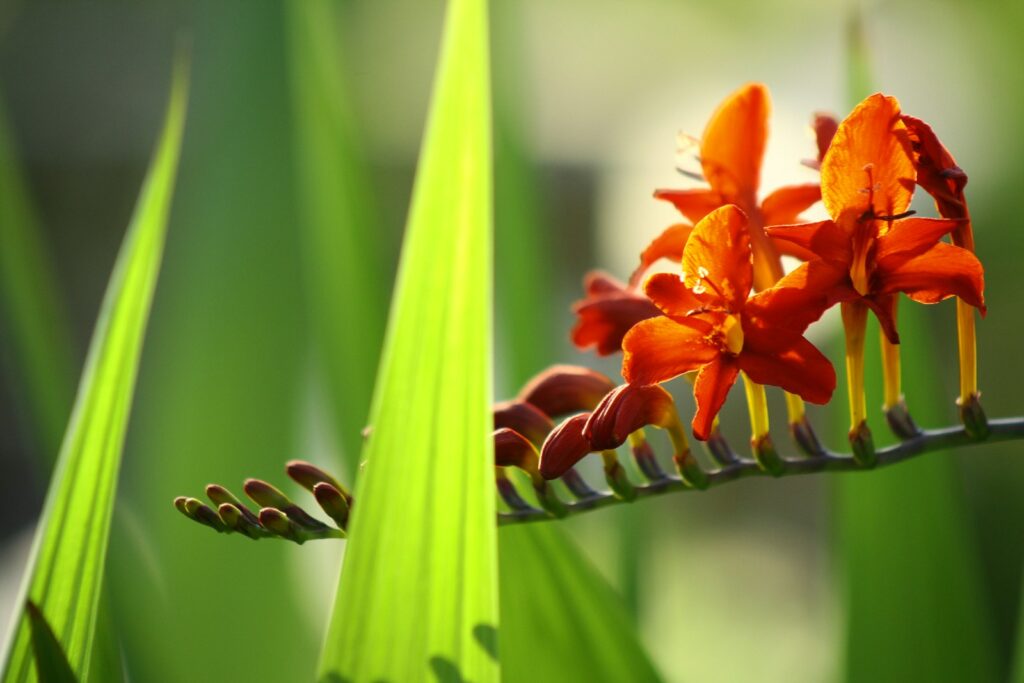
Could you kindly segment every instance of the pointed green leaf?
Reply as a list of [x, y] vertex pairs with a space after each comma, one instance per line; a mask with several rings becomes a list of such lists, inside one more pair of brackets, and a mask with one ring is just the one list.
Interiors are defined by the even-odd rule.
[[[145, 328], [161, 260], [184, 123], [187, 81], [184, 66], [177, 66], [165, 126], [109, 284], [99, 316], [80, 386], [39, 526], [25, 585], [26, 596], [44, 613], [79, 679], [88, 679], [89, 657], [95, 630], [119, 466]], [[20, 618], [5, 659], [4, 682], [31, 680], [35, 674], [31, 652], [29, 624]]]
[[349, 472], [355, 473], [382, 339], [388, 289], [382, 286], [381, 229], [373, 203], [373, 192], [367, 174], [337, 37], [335, 10], [338, 4], [329, 0], [309, 0], [285, 5], [292, 82], [296, 159], [305, 278], [318, 361], [323, 368], [326, 387], [335, 408], [332, 412]]
[[537, 681], [643, 682], [661, 680], [632, 630], [632, 621], [621, 603], [621, 599], [554, 524], [503, 527], [500, 531], [500, 547], [502, 623], [502, 679], [507, 683], [529, 683]]
[[[838, 550], [845, 610], [844, 681], [869, 682], [920, 680], [996, 681], [997, 666], [990, 613], [982, 587], [976, 547], [967, 519], [966, 506], [959, 482], [957, 463], [946, 453], [935, 453], [899, 467], [837, 479]], [[942, 364], [934, 352], [934, 312], [904, 298], [900, 307], [901, 356], [908, 407], [919, 424], [926, 427], [947, 424], [953, 416], [951, 394], [943, 411], [942, 397], [948, 392], [936, 375], [937, 369], [951, 370], [956, 365]], [[847, 47], [848, 95], [851, 107], [873, 90], [862, 16], [856, 12], [850, 18]], [[878, 341], [867, 344], [865, 382], [869, 405], [879, 405], [881, 394], [881, 362]], [[883, 419], [869, 420], [877, 443], [888, 439]], [[877, 339], [877, 325], [870, 325], [869, 340]], [[955, 327], [947, 330], [948, 339], [955, 338]]]
[[412, 201], [398, 279], [371, 415], [373, 430], [364, 452], [365, 467], [356, 486], [351, 532], [320, 671], [325, 680], [424, 680], [431, 674], [443, 680], [497, 681], [495, 642], [498, 614], [495, 505], [493, 485], [490, 402], [491, 398], [491, 137], [486, 3], [482, 0], [452, 0], [449, 6], [435, 88]]
[[37, 675], [40, 683], [76, 683], [77, 679], [65, 654], [52, 629], [39, 609], [33, 602], [27, 601], [25, 608], [31, 633], [31, 640]]

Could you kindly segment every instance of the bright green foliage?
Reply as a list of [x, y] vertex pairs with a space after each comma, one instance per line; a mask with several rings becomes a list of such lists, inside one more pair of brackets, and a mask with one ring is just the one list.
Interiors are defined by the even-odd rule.
[[[933, 453], [924, 458], [870, 474], [840, 477], [837, 482], [837, 538], [845, 613], [844, 680], [853, 683], [882, 683], [914, 680], [993, 681], [997, 679], [995, 646], [974, 543], [955, 462], [947, 453]], [[949, 423], [955, 390], [942, 385], [934, 370], [943, 366], [932, 347], [934, 312], [903, 297], [900, 312], [901, 352], [908, 407], [921, 426], [930, 427]], [[848, 86], [851, 107], [871, 92], [871, 69], [860, 16], [852, 17], [848, 38]], [[881, 405], [881, 367], [877, 326], [870, 325], [866, 357], [868, 405]], [[882, 419], [872, 422], [877, 446], [888, 440]], [[947, 410], [942, 409], [943, 396], [948, 396]], [[955, 328], [949, 328], [948, 338], [955, 337]], [[956, 366], [951, 357], [944, 367]]]
[[[72, 669], [81, 680], [88, 680], [89, 656], [94, 636], [122, 449], [147, 319], [160, 265], [184, 125], [187, 79], [183, 65], [177, 66], [165, 126], [105, 296], [71, 418], [46, 501], [26, 581], [27, 597], [38, 606], [64, 649]], [[20, 619], [5, 665], [4, 682], [25, 681], [34, 677], [28, 622]]]
[[12, 348], [3, 355], [14, 360], [9, 376], [17, 378], [26, 400], [26, 411], [33, 421], [31, 432], [38, 450], [41, 471], [46, 472], [56, 459], [72, 398], [73, 356], [69, 325], [55, 286], [56, 279], [43, 244], [24, 180], [19, 170], [5, 117], [0, 111], [0, 313], [9, 332], [0, 343]]
[[334, 408], [331, 421], [336, 424], [349, 472], [355, 473], [380, 347], [389, 288], [382, 286], [381, 235], [356, 126], [337, 37], [335, 4], [325, 0], [312, 0], [286, 4], [291, 75], [299, 206], [305, 259], [304, 269], [318, 356]]
[[482, 0], [453, 0], [449, 7], [433, 100], [419, 165], [396, 290], [371, 413], [372, 432], [363, 455], [366, 463], [356, 486], [354, 516], [337, 598], [320, 667], [322, 680], [425, 680], [430, 672], [441, 680], [491, 681], [499, 679], [496, 646], [498, 611], [496, 537], [491, 438], [491, 132], [486, 2]]
[[[503, 527], [500, 531], [501, 546], [502, 660], [502, 679], [508, 683], [532, 683], [538, 681], [639, 682], [661, 680], [636, 638], [631, 620], [620, 599], [582, 555], [567, 540], [562, 531], [552, 524]], [[510, 649], [512, 643], [532, 643], [535, 647]]]
[[56, 636], [43, 615], [34, 603], [28, 602], [25, 607], [27, 619], [30, 627], [32, 650], [37, 666], [37, 675], [40, 683], [76, 683], [77, 679]]

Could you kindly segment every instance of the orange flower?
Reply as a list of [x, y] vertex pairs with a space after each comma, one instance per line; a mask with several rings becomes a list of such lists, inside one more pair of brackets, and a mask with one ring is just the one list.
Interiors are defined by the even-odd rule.
[[571, 333], [573, 344], [581, 350], [594, 346], [599, 355], [609, 355], [620, 351], [623, 338], [630, 328], [639, 321], [659, 315], [660, 311], [635, 287], [625, 285], [602, 272], [595, 271], [587, 274], [585, 281], [586, 298], [574, 304], [573, 309], [579, 318]]
[[[700, 146], [700, 159], [704, 177], [711, 187], [704, 189], [682, 190], [656, 190], [655, 197], [671, 202], [688, 220], [696, 222], [715, 209], [727, 204], [737, 205], [746, 213], [754, 257], [754, 284], [758, 291], [772, 286], [783, 274], [779, 254], [789, 254], [805, 260], [811, 256], [807, 251], [789, 243], [774, 243], [764, 233], [764, 225], [796, 222], [799, 215], [821, 198], [819, 185], [814, 183], [782, 187], [759, 202], [760, 171], [767, 137], [770, 101], [767, 89], [761, 84], [748, 84], [730, 95], [718, 108], [707, 125]], [[672, 226], [652, 242], [642, 255], [641, 264], [632, 281], [638, 282], [647, 268], [661, 257], [678, 260], [689, 231], [679, 226]]]
[[770, 227], [767, 234], [779, 239], [787, 240], [814, 253], [819, 259], [804, 264], [777, 284], [781, 288], [794, 288], [801, 293], [789, 293], [829, 304], [839, 301], [860, 301], [874, 311], [889, 341], [899, 343], [894, 314], [896, 294], [902, 292], [921, 303], [934, 303], [955, 295], [984, 311], [982, 265], [970, 251], [940, 241], [961, 224], [956, 220], [907, 217], [916, 176], [908, 133], [895, 98], [876, 94], [863, 101], [841, 124], [821, 165], [823, 202], [832, 220], [806, 224]]
[[811, 402], [825, 404], [834, 392], [836, 377], [830, 362], [802, 335], [807, 324], [821, 315], [815, 301], [772, 288], [749, 298], [753, 279], [751, 239], [744, 212], [731, 204], [713, 211], [697, 223], [682, 255], [682, 276], [666, 273], [654, 274], [646, 283], [645, 292], [664, 315], [635, 324], [624, 339], [623, 375], [630, 384], [651, 384], [665, 381], [688, 371], [699, 370], [694, 387], [698, 409], [692, 424], [695, 436], [703, 441], [710, 434], [712, 424], [740, 370], [757, 383], [778, 386]]

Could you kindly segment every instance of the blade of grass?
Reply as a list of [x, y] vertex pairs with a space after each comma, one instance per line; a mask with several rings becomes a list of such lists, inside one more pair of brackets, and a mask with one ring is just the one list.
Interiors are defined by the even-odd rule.
[[[836, 478], [838, 542], [846, 621], [843, 671], [845, 681], [967, 680], [995, 681], [997, 668], [990, 621], [961, 487], [958, 483], [957, 462], [945, 454], [934, 454], [911, 463], [857, 477]], [[929, 323], [934, 313], [906, 300], [899, 310], [903, 367], [908, 404], [916, 420], [924, 427], [948, 423], [954, 414], [938, 402], [948, 393], [936, 377], [936, 369], [942, 367], [929, 342], [938, 336]], [[862, 16], [856, 12], [851, 15], [847, 46], [849, 103], [851, 107], [870, 93], [872, 78]], [[881, 366], [877, 325], [869, 327], [866, 386], [870, 404], [881, 403]], [[883, 436], [881, 419], [872, 424], [877, 441]]]
[[[658, 680], [651, 663], [644, 651], [623, 600], [578, 550], [573, 539], [555, 524], [499, 529], [499, 566], [502, 679], [507, 683], [559, 680], [614, 681], [619, 680]], [[495, 142], [495, 274], [500, 356], [509, 396], [540, 369], [556, 360], [552, 311], [547, 308], [552, 299], [551, 265], [538, 198], [541, 185], [526, 148], [521, 79], [522, 7], [517, 0], [494, 2]], [[642, 553], [622, 558], [627, 574], [639, 569]], [[640, 536], [633, 527], [628, 538]]]
[[24, 410], [32, 423], [29, 431], [36, 447], [40, 472], [47, 473], [55, 460], [71, 406], [74, 359], [72, 339], [67, 315], [57, 290], [55, 272], [44, 245], [25, 181], [20, 172], [6, 117], [0, 107], [0, 312], [9, 331], [0, 342], [7, 350], [2, 356], [12, 360], [7, 376], [18, 378], [25, 400]]
[[335, 410], [332, 414], [349, 472], [355, 474], [383, 333], [387, 288], [382, 282], [382, 236], [359, 139], [354, 112], [347, 95], [349, 90], [337, 37], [335, 3], [325, 0], [311, 0], [286, 5], [298, 176], [307, 291], [317, 353]]
[[494, 643], [498, 617], [496, 537], [489, 407], [491, 396], [491, 138], [487, 13], [485, 0], [452, 0], [448, 9], [436, 82], [410, 211], [397, 284], [371, 414], [373, 429], [364, 452], [365, 468], [358, 481], [351, 531], [320, 670], [321, 678], [346, 680], [420, 680], [431, 671], [440, 679], [490, 681], [499, 679]]
[[631, 628], [632, 621], [617, 595], [554, 525], [503, 527], [500, 531], [500, 545], [502, 624], [502, 679], [508, 682], [547, 681], [660, 681], [658, 675]]
[[[119, 466], [145, 329], [161, 260], [183, 129], [187, 96], [187, 78], [184, 63], [177, 64], [165, 126], [109, 284], [100, 313], [79, 390], [39, 526], [24, 590], [52, 627], [77, 677], [87, 679], [99, 604]], [[29, 625], [19, 611], [4, 669], [4, 682], [31, 680], [34, 673]]]

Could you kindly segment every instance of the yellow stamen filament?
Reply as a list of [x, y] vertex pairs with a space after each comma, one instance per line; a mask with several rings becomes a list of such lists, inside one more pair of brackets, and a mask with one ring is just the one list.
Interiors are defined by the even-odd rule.
[[883, 370], [884, 398], [884, 409], [888, 411], [899, 404], [902, 397], [901, 388], [901, 373], [900, 350], [899, 345], [890, 343], [884, 333], [880, 333], [880, 340]]
[[851, 430], [857, 429], [866, 419], [866, 401], [864, 387], [864, 354], [865, 332], [868, 308], [860, 301], [841, 303], [841, 310], [846, 340], [846, 359], [847, 381], [851, 423]]
[[752, 435], [752, 441], [757, 441], [769, 433], [769, 417], [765, 390], [763, 386], [752, 381], [745, 373], [741, 373], [743, 377], [750, 419]]
[[741, 321], [738, 316], [732, 315], [728, 315], [723, 323], [722, 327], [728, 351], [733, 354], [738, 354], [742, 351], [744, 340], [744, 335]]
[[785, 398], [789, 422], [791, 424], [799, 423], [805, 418], [805, 406], [804, 402], [799, 396], [785, 392]]
[[977, 364], [974, 308], [958, 298], [957, 305], [958, 338], [960, 371], [960, 393], [961, 405], [965, 405], [971, 398], [977, 394]]

